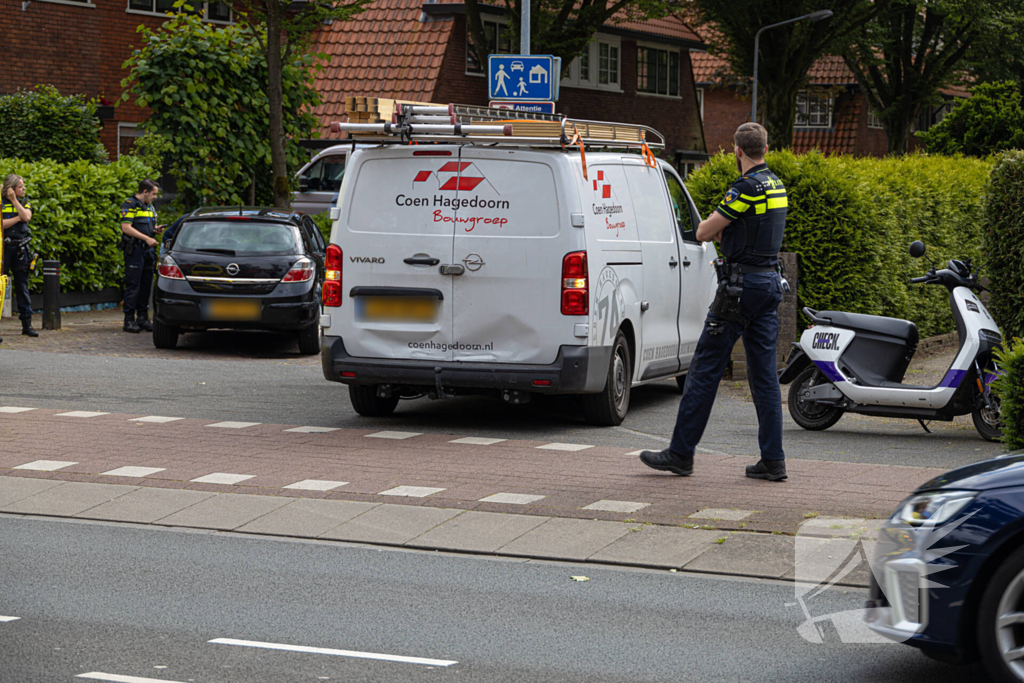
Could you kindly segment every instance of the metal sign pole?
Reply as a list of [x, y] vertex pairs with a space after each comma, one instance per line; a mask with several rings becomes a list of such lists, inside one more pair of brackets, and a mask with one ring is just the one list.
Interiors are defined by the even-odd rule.
[[520, 55], [531, 55], [530, 46], [530, 18], [531, 0], [520, 0], [521, 6], [521, 42]]

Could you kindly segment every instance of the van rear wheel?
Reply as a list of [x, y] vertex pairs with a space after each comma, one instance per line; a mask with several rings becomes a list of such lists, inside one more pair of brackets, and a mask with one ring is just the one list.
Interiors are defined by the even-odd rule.
[[393, 413], [400, 398], [396, 394], [386, 398], [378, 397], [377, 392], [377, 385], [349, 385], [350, 399], [354, 409], [360, 415], [370, 417], [384, 417]]
[[590, 424], [597, 426], [616, 426], [622, 423], [628, 411], [632, 373], [629, 350], [625, 335], [619, 330], [614, 342], [605, 387], [601, 393], [582, 395], [582, 400], [585, 419]]

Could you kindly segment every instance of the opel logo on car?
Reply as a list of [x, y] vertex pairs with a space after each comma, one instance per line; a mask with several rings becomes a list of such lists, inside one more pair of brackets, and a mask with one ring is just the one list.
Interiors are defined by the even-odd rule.
[[230, 263], [226, 268], [227, 274], [233, 276], [237, 275], [240, 269], [238, 265], [234, 263]]
[[485, 264], [481, 256], [475, 253], [471, 253], [467, 257], [463, 259], [463, 263], [468, 271], [475, 272], [482, 268]]

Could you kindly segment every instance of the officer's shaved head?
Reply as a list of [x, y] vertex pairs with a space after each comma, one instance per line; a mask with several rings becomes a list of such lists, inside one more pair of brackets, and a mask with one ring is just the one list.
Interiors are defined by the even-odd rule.
[[767, 132], [765, 128], [757, 123], [749, 122], [743, 124], [738, 127], [734, 135], [734, 142], [735, 146], [742, 150], [745, 156], [749, 157], [752, 161], [763, 161], [765, 150], [767, 143]]

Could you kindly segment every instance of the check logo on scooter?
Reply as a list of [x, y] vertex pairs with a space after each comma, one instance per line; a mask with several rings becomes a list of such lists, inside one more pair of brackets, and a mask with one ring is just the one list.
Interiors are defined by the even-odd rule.
[[839, 333], [816, 333], [812, 343], [812, 349], [835, 350], [839, 349]]

